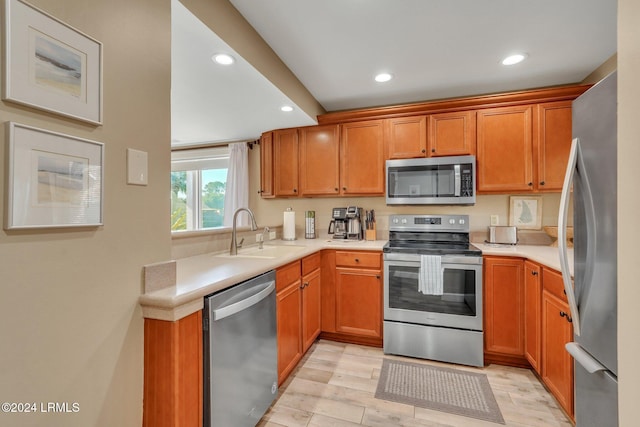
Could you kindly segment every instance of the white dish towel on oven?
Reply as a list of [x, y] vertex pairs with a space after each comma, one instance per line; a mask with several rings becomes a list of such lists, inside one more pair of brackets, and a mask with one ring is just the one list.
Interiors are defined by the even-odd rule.
[[428, 295], [443, 295], [443, 272], [441, 260], [441, 256], [437, 255], [421, 255], [420, 264], [420, 269], [421, 273], [419, 276], [418, 291], [423, 294]]

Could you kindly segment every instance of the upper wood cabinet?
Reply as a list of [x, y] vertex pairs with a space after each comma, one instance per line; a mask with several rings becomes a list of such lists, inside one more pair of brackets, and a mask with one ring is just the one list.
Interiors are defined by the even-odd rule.
[[273, 138], [274, 192], [274, 196], [287, 196], [289, 197], [298, 195], [298, 175], [299, 171], [298, 162], [298, 129], [285, 129], [283, 130], [277, 130], [273, 132]]
[[504, 107], [481, 110], [477, 111], [477, 188], [479, 192], [528, 192], [533, 190], [533, 147], [532, 128], [533, 106], [526, 106]]
[[340, 193], [340, 138], [338, 125], [326, 125], [300, 128], [299, 161], [299, 177], [300, 181], [299, 196], [337, 195]]
[[388, 159], [427, 157], [427, 120], [426, 116], [411, 116], [407, 117], [387, 119], [384, 121], [385, 133], [384, 137], [388, 152]]
[[462, 111], [456, 112], [433, 114], [426, 116], [413, 116], [389, 119], [385, 119], [385, 142], [387, 146], [389, 159], [430, 157], [460, 155], [471, 155], [476, 153], [476, 111]]
[[340, 161], [341, 165], [341, 195], [384, 195], [384, 167], [383, 120], [373, 120], [372, 121], [354, 122], [341, 125]]
[[476, 111], [461, 111], [459, 112], [433, 114], [428, 116], [428, 152], [431, 157], [441, 156], [462, 155], [474, 155], [476, 152]]
[[259, 193], [264, 198], [274, 198], [273, 183], [274, 174], [273, 167], [273, 132], [266, 132], [261, 136], [260, 145], [260, 178], [261, 180]]
[[534, 141], [536, 146], [537, 172], [535, 183], [538, 191], [561, 191], [563, 183], [570, 150], [572, 137], [572, 114], [571, 101], [556, 102], [540, 104], [536, 106], [537, 123], [534, 132]]

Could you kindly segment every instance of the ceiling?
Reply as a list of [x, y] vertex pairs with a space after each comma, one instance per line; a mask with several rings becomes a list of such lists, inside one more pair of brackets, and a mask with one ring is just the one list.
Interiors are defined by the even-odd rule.
[[[576, 83], [581, 81], [616, 52], [617, 0], [319, 0], [229, 0], [325, 109], [331, 111], [379, 106]], [[172, 145], [255, 139], [265, 130], [314, 124], [315, 120], [293, 104], [290, 99], [238, 55], [234, 66], [222, 67], [209, 60], [216, 51], [234, 52], [223, 41], [174, 0], [173, 14], [172, 93]], [[509, 67], [500, 64], [503, 57], [516, 52], [527, 53], [527, 60]], [[387, 83], [377, 83], [372, 78], [379, 72], [389, 72], [395, 77]], [[295, 106], [293, 112], [284, 114], [278, 108], [285, 103]]]

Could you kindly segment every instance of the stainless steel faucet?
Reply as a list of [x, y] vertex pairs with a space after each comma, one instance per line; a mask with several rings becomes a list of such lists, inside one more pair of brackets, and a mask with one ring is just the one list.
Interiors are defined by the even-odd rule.
[[248, 208], [238, 208], [235, 212], [233, 216], [232, 225], [232, 234], [230, 250], [230, 255], [237, 255], [237, 249], [242, 246], [242, 241], [238, 245], [236, 235], [236, 222], [238, 214], [242, 211], [246, 211], [249, 215], [251, 220], [251, 230], [254, 231], [258, 228], [255, 220], [253, 212]]

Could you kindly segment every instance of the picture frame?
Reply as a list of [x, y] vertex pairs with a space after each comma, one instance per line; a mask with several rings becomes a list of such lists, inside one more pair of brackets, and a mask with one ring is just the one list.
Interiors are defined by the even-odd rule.
[[97, 125], [102, 125], [102, 64], [103, 48], [102, 43], [22, 0], [5, 0], [4, 21], [4, 63], [3, 100], [9, 101], [69, 117]]
[[37, 228], [94, 227], [103, 225], [103, 200], [104, 144], [98, 142], [11, 122], [6, 122], [7, 160], [5, 226], [6, 230]]
[[542, 197], [538, 196], [510, 196], [509, 225], [511, 226], [515, 226], [519, 229], [525, 229], [538, 230], [542, 228]]

